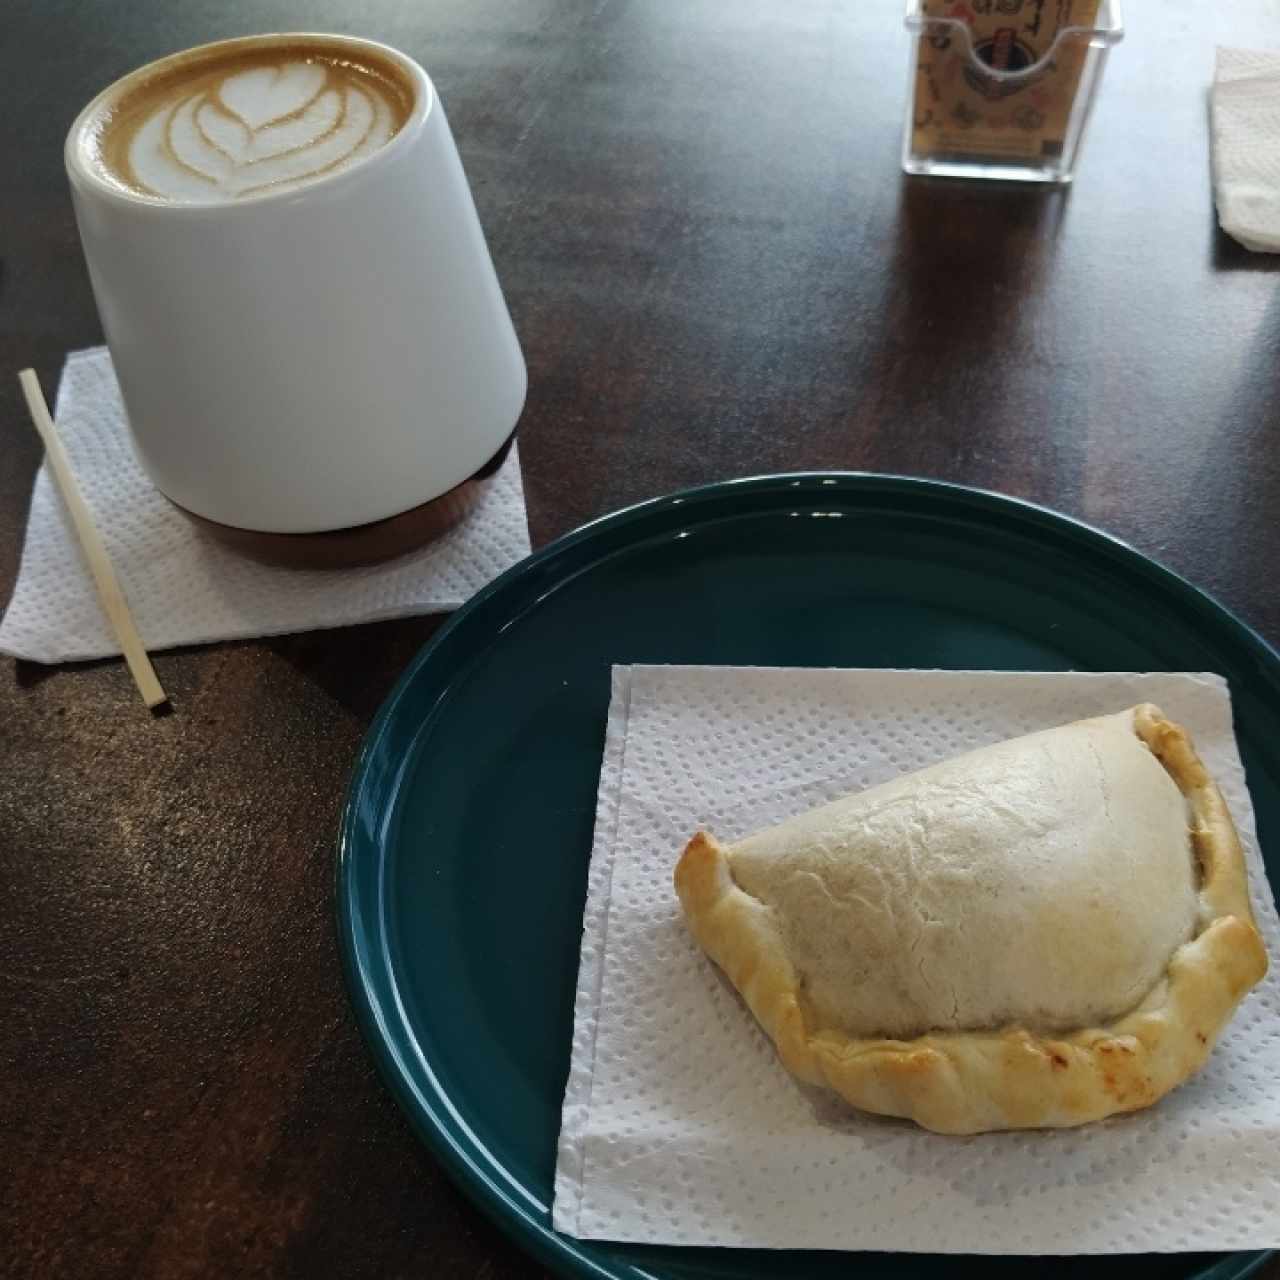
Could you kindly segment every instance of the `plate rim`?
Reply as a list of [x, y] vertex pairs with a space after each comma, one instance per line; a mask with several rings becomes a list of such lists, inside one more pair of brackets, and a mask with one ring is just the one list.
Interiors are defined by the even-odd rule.
[[[411, 660], [384, 699], [363, 738], [349, 776], [340, 815], [333, 870], [334, 922], [344, 987], [360, 1033], [381, 1078], [417, 1136], [444, 1167], [451, 1181], [518, 1247], [562, 1276], [595, 1280], [663, 1280], [662, 1274], [620, 1258], [597, 1259], [583, 1249], [609, 1248], [610, 1241], [579, 1241], [555, 1231], [503, 1187], [474, 1159], [456, 1121], [442, 1115], [405, 1072], [384, 1025], [362, 957], [351, 879], [360, 801], [374, 758], [410, 686], [452, 634], [486, 603], [535, 570], [607, 530], [618, 529], [672, 507], [787, 487], [809, 492], [827, 489], [844, 494], [863, 492], [922, 494], [963, 502], [1051, 528], [1142, 572], [1193, 608], [1222, 622], [1258, 661], [1259, 671], [1280, 698], [1280, 654], [1256, 629], [1202, 588], [1121, 538], [1077, 518], [1029, 500], [986, 489], [925, 477], [875, 472], [838, 470], [761, 473], [695, 486], [646, 499], [600, 515], [560, 535], [512, 565], [457, 608]], [[1199, 1280], [1246, 1280], [1277, 1250], [1227, 1253], [1194, 1274]], [[954, 1255], [955, 1265], [986, 1255]]]

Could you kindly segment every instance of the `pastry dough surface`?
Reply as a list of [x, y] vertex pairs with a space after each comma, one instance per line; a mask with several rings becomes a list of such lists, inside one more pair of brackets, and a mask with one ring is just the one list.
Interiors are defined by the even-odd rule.
[[824, 806], [727, 848], [731, 874], [744, 891], [771, 908], [815, 1015], [853, 1035], [916, 1036], [930, 1030], [991, 1029], [1014, 1021], [1040, 1031], [1069, 1030], [1119, 1016], [1133, 1008], [1163, 975], [1174, 950], [1193, 936], [1197, 917], [1196, 874], [1185, 799], [1169, 775], [1132, 730], [1132, 716], [1119, 715], [1076, 723], [978, 750]]

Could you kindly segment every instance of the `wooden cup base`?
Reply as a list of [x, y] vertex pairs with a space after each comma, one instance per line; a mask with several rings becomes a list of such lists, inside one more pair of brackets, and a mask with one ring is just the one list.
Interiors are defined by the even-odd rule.
[[382, 562], [421, 548], [456, 526], [475, 506], [490, 486], [509, 453], [515, 437], [514, 430], [494, 456], [478, 471], [446, 493], [399, 514], [359, 526], [309, 533], [279, 533], [248, 530], [210, 520], [173, 503], [189, 518], [223, 544], [252, 559], [275, 566], [314, 569], [346, 568]]

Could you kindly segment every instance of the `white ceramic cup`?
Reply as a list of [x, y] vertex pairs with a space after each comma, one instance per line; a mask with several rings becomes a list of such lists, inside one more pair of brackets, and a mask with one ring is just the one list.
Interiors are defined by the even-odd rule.
[[454, 490], [494, 458], [514, 429], [527, 393], [525, 365], [441, 103], [424, 69], [400, 52], [348, 36], [257, 36], [202, 47], [202, 51], [291, 40], [364, 48], [400, 66], [415, 99], [403, 128], [380, 149], [355, 165], [296, 188], [210, 204], [168, 202], [125, 191], [95, 170], [83, 138], [104, 100], [193, 51], [143, 67], [105, 91], [79, 115], [68, 136], [65, 159], [89, 274], [140, 460], [160, 491], [189, 512], [237, 529], [291, 534], [338, 530], [385, 520]]

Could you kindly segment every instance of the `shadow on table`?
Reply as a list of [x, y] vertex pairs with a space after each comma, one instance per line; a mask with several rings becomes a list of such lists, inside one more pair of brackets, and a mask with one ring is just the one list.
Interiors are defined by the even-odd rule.
[[1016, 298], [1030, 296], [1051, 260], [1068, 208], [1070, 188], [941, 178], [905, 178], [900, 189], [893, 253], [902, 288], [904, 320], [928, 321], [935, 327], [959, 323], [984, 326], [1016, 313]]
[[[89, 672], [108, 669], [116, 665], [124, 672], [124, 663], [120, 657], [108, 657], [94, 660], [48, 664], [25, 659], [14, 659], [14, 684], [19, 690], [26, 691], [38, 689], [54, 676], [70, 672]], [[167, 701], [148, 710], [153, 719], [163, 718], [173, 714], [174, 706]], [[57, 707], [57, 715], [65, 714], [66, 705]], [[130, 684], [130, 698], [136, 697], [136, 693]]]
[[1213, 223], [1210, 259], [1213, 271], [1240, 271], [1244, 270], [1267, 273], [1274, 272], [1280, 269], [1280, 254], [1249, 250], [1223, 230], [1217, 220], [1216, 208], [1212, 213]]
[[[195, 689], [188, 685], [199, 669], [174, 668], [174, 661], [198, 655], [228, 654], [258, 646], [289, 663], [297, 672], [363, 724], [369, 723], [399, 676], [450, 615], [446, 613], [405, 618], [256, 639], [235, 640], [167, 649], [151, 655], [161, 661], [161, 677], [175, 705], [152, 714], [168, 715], [175, 708], [180, 715]], [[19, 690], [35, 690], [56, 676], [115, 670], [117, 683], [123, 688], [130, 680], [119, 656], [51, 665], [18, 658], [13, 665], [13, 683]], [[107, 697], [123, 696], [115, 688]]]
[[[1072, 292], [1050, 288], [1070, 198], [1070, 188], [973, 180], [912, 178], [901, 183], [891, 238], [886, 246], [888, 289], [870, 363], [881, 415], [877, 420], [882, 458], [907, 457], [957, 481], [989, 484], [992, 478], [977, 456], [1026, 459], [1025, 425], [1032, 410], [1021, 406], [1044, 378], [1027, 378], [1027, 370], [1054, 358], [1045, 336], [1073, 324], [1082, 332], [1096, 319], [1083, 313], [1075, 323], [1060, 308], [1093, 306]], [[1045, 310], [1057, 307], [1047, 326]]]
[[363, 723], [370, 722], [395, 683], [422, 647], [430, 640], [450, 614], [442, 613], [267, 638], [261, 642], [269, 651], [291, 664], [295, 670]]
[[[16, 659], [14, 665], [14, 682], [19, 689], [28, 689], [37, 687], [64, 669], [64, 665], [50, 665], [25, 659]], [[107, 661], [117, 661], [117, 659], [105, 659], [92, 663], [76, 664], [81, 667], [90, 668], [104, 665]]]

